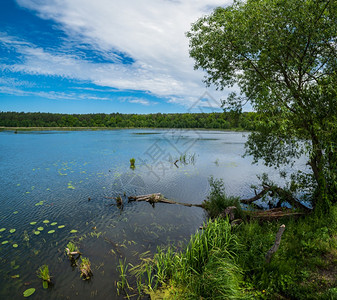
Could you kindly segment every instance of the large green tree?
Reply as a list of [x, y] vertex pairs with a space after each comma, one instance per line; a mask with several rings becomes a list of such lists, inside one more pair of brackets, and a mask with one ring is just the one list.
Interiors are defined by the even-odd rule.
[[240, 91], [239, 95], [233, 94], [224, 100], [224, 104], [232, 108], [240, 109], [245, 101], [249, 101], [260, 117], [257, 131], [251, 134], [246, 146], [247, 153], [253, 156], [255, 161], [263, 160], [266, 165], [279, 168], [283, 165], [291, 164], [303, 154], [308, 158], [308, 167], [291, 174], [286, 192], [265, 182], [265, 191], [270, 190], [293, 200], [289, 192], [307, 197], [317, 211], [326, 211], [337, 199], [337, 145], [337, 17], [337, 0], [249, 0], [234, 2], [231, 6], [215, 9], [212, 14], [203, 17], [193, 24], [187, 35], [190, 40], [190, 54], [195, 60], [195, 68], [200, 68], [206, 71], [205, 82], [209, 85], [213, 84], [221, 90], [227, 87], [238, 87]]

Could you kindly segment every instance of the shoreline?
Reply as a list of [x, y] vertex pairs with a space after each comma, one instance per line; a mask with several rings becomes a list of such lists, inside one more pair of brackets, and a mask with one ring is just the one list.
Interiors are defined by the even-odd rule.
[[233, 128], [233, 129], [210, 128], [182, 128], [160, 127], [10, 127], [0, 126], [0, 132], [3, 131], [87, 131], [112, 130], [133, 129], [156, 130], [172, 129], [181, 130], [207, 131], [212, 131], [233, 132], [250, 132], [247, 130], [241, 129], [237, 129]]

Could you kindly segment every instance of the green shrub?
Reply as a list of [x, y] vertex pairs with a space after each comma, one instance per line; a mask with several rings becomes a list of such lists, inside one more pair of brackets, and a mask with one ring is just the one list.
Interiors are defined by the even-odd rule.
[[224, 183], [222, 179], [215, 179], [212, 177], [210, 177], [209, 182], [211, 188], [210, 193], [206, 200], [205, 200], [203, 204], [206, 211], [209, 217], [213, 219], [220, 215], [227, 207], [231, 206], [235, 206], [237, 209], [235, 213], [235, 218], [242, 218], [243, 214], [241, 206], [238, 197], [228, 196], [226, 195], [225, 190]]

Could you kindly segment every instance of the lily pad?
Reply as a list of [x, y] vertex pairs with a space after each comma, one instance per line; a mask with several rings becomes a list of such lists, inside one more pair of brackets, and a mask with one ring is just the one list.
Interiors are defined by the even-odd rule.
[[32, 295], [33, 293], [34, 295], [35, 289], [36, 288], [30, 288], [28, 289], [23, 292], [23, 296], [26, 297], [28, 297]]
[[59, 225], [58, 228], [60, 229], [65, 227], [65, 225]]
[[40, 231], [44, 230], [44, 228], [42, 227], [38, 227], [37, 230]]
[[71, 230], [70, 233], [76, 233], [78, 231], [76, 230]]
[[51, 222], [48, 220], [44, 220], [43, 223], [47, 224], [47, 223]]
[[13, 248], [17, 248], [18, 246], [18, 244], [13, 244]]
[[1, 228], [0, 231], [1, 232], [5, 231], [7, 229], [5, 228]]
[[48, 234], [54, 233], [55, 231], [56, 230], [52, 230], [48, 231]]
[[11, 230], [8, 232], [13, 233], [17, 230], [15, 229], [9, 229]]
[[40, 231], [35, 231], [34, 233], [35, 235], [39, 235], [40, 233]]
[[19, 211], [14, 211], [13, 214], [17, 214], [18, 212]]
[[55, 226], [57, 223], [58, 222], [55, 222], [51, 223], [51, 226]]
[[30, 225], [34, 225], [38, 223], [36, 222], [30, 222]]
[[7, 244], [9, 242], [7, 241], [3, 241], [2, 244], [3, 245]]

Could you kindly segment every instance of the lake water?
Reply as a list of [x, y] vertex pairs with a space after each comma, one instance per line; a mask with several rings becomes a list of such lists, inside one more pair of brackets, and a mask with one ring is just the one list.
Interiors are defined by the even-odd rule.
[[[137, 130], [71, 131], [8, 132], [0, 132], [0, 199], [1, 203], [0, 220], [0, 299], [23, 299], [22, 292], [29, 288], [35, 288], [36, 292], [30, 299], [124, 299], [117, 295], [115, 283], [118, 279], [117, 265], [121, 259], [134, 264], [139, 262], [139, 255], [147, 251], [153, 254], [157, 246], [185, 242], [207, 218], [201, 208], [157, 203], [154, 208], [146, 202], [125, 202], [123, 210], [118, 209], [111, 197], [161, 193], [166, 197], [181, 202], [199, 204], [204, 200], [209, 192], [208, 177], [223, 178], [228, 194], [243, 197], [252, 197], [251, 184], [258, 183], [256, 176], [267, 170], [272, 176], [274, 171], [258, 165], [251, 165], [251, 157], [242, 158], [247, 133], [182, 130]], [[72, 267], [63, 250], [69, 241], [75, 241], [85, 257], [90, 259], [94, 276], [90, 281], [81, 280], [78, 268]], [[43, 264], [48, 264], [54, 286], [43, 290], [41, 279], [37, 278], [36, 271]], [[131, 170], [129, 160], [133, 157], [136, 161], [136, 168]], [[174, 162], [186, 153], [186, 163]]]

